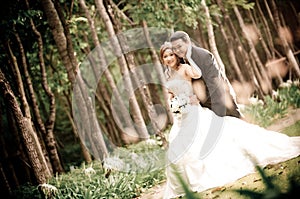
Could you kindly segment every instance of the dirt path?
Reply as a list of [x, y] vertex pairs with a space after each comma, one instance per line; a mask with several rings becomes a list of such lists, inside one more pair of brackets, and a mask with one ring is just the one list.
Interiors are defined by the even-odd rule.
[[[292, 125], [296, 123], [298, 121], [300, 121], [300, 109], [292, 109], [294, 110], [290, 110], [287, 116], [278, 120], [273, 124], [268, 127], [267, 128], [267, 129], [275, 131], [281, 131], [287, 127]], [[163, 183], [161, 184], [156, 186], [148, 190], [139, 197], [135, 199], [161, 199], [163, 196], [164, 189], [165, 187], [165, 183]]]
[[281, 131], [285, 128], [294, 124], [298, 121], [300, 120], [300, 109], [292, 109], [294, 110], [290, 110], [287, 116], [283, 118], [280, 119], [273, 124], [268, 127], [267, 129], [275, 131]]

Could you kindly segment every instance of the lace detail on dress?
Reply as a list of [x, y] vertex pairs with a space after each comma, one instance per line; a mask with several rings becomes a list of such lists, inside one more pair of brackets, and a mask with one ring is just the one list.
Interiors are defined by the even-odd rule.
[[187, 96], [192, 96], [193, 94], [193, 90], [191, 82], [183, 79], [182, 78], [180, 79], [172, 79], [167, 82], [167, 88], [176, 96], [182, 95]]

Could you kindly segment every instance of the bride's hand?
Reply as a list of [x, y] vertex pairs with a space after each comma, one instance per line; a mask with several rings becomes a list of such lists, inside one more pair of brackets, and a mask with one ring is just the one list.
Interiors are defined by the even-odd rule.
[[190, 104], [193, 105], [198, 105], [199, 103], [199, 101], [196, 95], [193, 95], [189, 97], [190, 99]]

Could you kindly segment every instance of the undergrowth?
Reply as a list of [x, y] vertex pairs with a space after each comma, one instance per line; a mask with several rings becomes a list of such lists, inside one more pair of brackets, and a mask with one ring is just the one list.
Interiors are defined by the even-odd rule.
[[263, 127], [267, 127], [268, 126], [278, 119], [283, 118], [287, 114], [289, 109], [300, 108], [300, 85], [298, 80], [293, 82], [289, 81], [287, 83], [283, 83], [277, 90], [278, 91], [273, 91], [273, 96], [265, 96], [264, 99], [259, 99], [256, 97], [252, 97], [250, 100], [251, 104], [246, 106], [243, 110], [243, 113], [249, 118], [251, 122], [255, 123]]

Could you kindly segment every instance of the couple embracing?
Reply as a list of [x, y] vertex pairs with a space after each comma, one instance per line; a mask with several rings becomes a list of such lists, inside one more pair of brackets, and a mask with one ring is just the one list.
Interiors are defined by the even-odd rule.
[[[275, 164], [296, 157], [300, 155], [300, 136], [290, 137], [281, 133], [267, 130], [256, 125], [248, 123], [241, 119], [243, 117], [238, 108], [233, 90], [223, 71], [219, 68], [213, 55], [208, 51], [202, 48], [192, 45], [188, 33], [181, 31], [177, 31], [171, 35], [170, 40], [161, 46], [160, 53], [160, 59], [163, 65], [167, 68], [165, 73], [167, 81], [166, 85], [169, 93], [169, 104], [174, 116], [174, 121], [169, 134], [169, 146], [167, 154], [167, 160], [166, 175], [167, 181], [163, 199], [174, 198], [184, 195], [184, 191], [178, 177], [179, 174], [192, 191], [200, 192], [210, 188], [217, 187], [236, 180], [255, 171], [255, 166], [249, 157], [253, 157], [257, 160], [257, 164], [263, 167], [269, 164]], [[203, 88], [198, 87], [195, 81], [204, 81]], [[200, 96], [206, 91], [206, 97]]]

